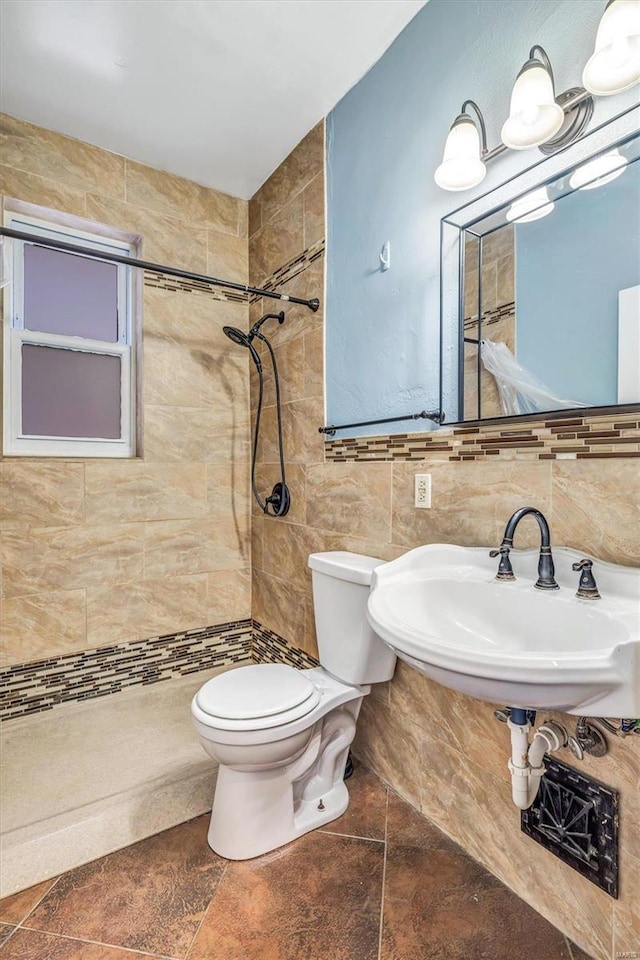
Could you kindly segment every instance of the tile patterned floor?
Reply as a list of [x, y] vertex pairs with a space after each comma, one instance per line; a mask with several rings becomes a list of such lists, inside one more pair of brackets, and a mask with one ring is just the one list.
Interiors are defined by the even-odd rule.
[[304, 960], [588, 960], [588, 956], [383, 785], [373, 774], [359, 767], [350, 783], [351, 805], [344, 817], [280, 850], [252, 861], [231, 864], [217, 857], [206, 844], [208, 817], [201, 817], [0, 901], [0, 953], [5, 960]]

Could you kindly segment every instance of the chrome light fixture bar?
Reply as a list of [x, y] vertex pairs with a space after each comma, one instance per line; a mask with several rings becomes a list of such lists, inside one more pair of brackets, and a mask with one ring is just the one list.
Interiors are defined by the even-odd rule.
[[[597, 34], [594, 53], [584, 69], [583, 78], [584, 87], [571, 88], [556, 96], [552, 65], [544, 48], [537, 44], [531, 47], [528, 59], [519, 72], [512, 91], [509, 116], [502, 128], [502, 144], [491, 150], [487, 150], [485, 122], [481, 110], [474, 101], [466, 100], [448, 134], [442, 163], [435, 172], [435, 181], [441, 188], [452, 191], [469, 189], [481, 183], [486, 174], [486, 164], [507, 149], [523, 150], [536, 147], [543, 153], [549, 155], [577, 140], [584, 132], [594, 112], [593, 95], [604, 96], [622, 92], [640, 82], [640, 0], [608, 0]], [[469, 106], [477, 114], [477, 124], [467, 112]]]

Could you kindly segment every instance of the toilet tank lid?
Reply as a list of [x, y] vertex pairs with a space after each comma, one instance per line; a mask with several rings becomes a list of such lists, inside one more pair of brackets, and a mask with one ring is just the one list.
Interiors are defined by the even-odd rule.
[[338, 579], [365, 585], [370, 585], [373, 570], [386, 561], [345, 551], [332, 551], [322, 553], [310, 554], [308, 564], [311, 569]]

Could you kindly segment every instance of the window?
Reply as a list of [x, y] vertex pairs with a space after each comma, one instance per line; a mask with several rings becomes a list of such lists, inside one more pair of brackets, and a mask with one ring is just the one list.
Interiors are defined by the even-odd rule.
[[[4, 454], [36, 456], [129, 457], [135, 455], [135, 395], [131, 267], [52, 248], [33, 242], [13, 239], [8, 243], [6, 275], [10, 281], [5, 287], [4, 413]], [[7, 226], [41, 237], [106, 252], [131, 255], [132, 245], [14, 213], [6, 216]]]

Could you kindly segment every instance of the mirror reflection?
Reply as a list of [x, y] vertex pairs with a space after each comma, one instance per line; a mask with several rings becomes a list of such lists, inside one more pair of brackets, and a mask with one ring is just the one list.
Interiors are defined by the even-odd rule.
[[532, 191], [463, 230], [462, 284], [464, 315], [462, 327], [463, 359], [459, 384], [461, 419], [472, 420], [559, 410], [640, 402], [640, 136], [586, 161], [562, 177]]

